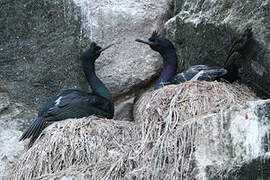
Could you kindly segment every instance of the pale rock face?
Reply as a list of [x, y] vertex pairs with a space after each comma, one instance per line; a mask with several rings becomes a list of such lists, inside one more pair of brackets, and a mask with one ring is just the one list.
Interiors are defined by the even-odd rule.
[[[138, 38], [148, 39], [154, 30], [162, 31], [162, 22], [165, 21], [169, 10], [168, 0], [142, 1], [132, 1], [128, 2], [124, 0], [110, 1], [106, 0], [100, 1], [79, 0], [74, 0], [74, 3], [81, 8], [81, 30], [83, 33], [85, 39], [89, 39], [96, 42], [101, 46], [105, 46], [112, 43], [116, 43], [116, 45], [106, 51], [97, 59], [96, 64], [97, 74], [102, 80], [112, 93], [114, 98], [124, 93], [130, 92], [143, 83], [147, 83], [154, 79], [161, 68], [162, 64], [159, 54], [151, 50], [149, 46], [134, 41]], [[123, 112], [123, 114], [116, 112], [116, 118], [125, 116], [127, 118], [132, 118], [130, 113]], [[124, 106], [129, 102], [124, 102], [118, 106]], [[126, 110], [131, 112], [132, 107]], [[120, 108], [117, 106], [116, 110]]]
[[0, 169], [0, 179], [8, 175], [9, 170], [15, 165], [14, 163], [19, 159], [20, 155], [23, 151], [24, 147], [23, 146], [21, 143], [18, 143], [18, 139], [21, 134], [21, 132], [17, 130], [13, 129], [8, 129], [0, 127], [0, 162], [1, 160]]
[[270, 130], [270, 113], [269, 115], [270, 104], [270, 100], [261, 100], [259, 101], [253, 101], [248, 103], [248, 106], [243, 108], [233, 107], [229, 110], [216, 114], [204, 116], [196, 120], [200, 129], [197, 135], [195, 157], [199, 171], [197, 178], [200, 179], [207, 179], [210, 168], [213, 172], [220, 170], [229, 169], [244, 162], [249, 161], [263, 155], [269, 151], [269, 145], [266, 139], [268, 138]]
[[97, 73], [112, 92], [115, 97], [123, 93], [128, 92], [133, 87], [145, 81], [149, 81], [157, 72], [161, 67], [161, 62], [158, 57], [160, 56], [151, 50], [148, 46], [135, 42], [135, 39], [140, 38], [144, 38], [146, 39], [151, 36], [152, 31], [161, 29], [160, 24], [165, 17], [169, 8], [167, 0], [143, 1], [132, 1], [128, 2], [124, 0], [112, 1], [105, 0], [101, 1], [92, 1], [84, 0], [76, 1], [74, 0], [75, 4], [81, 8], [82, 17], [82, 30], [86, 38], [88, 38], [96, 42], [102, 46], [112, 43], [120, 43], [104, 52], [96, 62], [98, 71]]
[[[14, 4], [6, 1], [0, 11], [4, 18], [0, 19], [0, 28], [4, 30], [1, 37], [0, 52], [0, 88], [6, 89], [8, 93], [0, 93], [0, 179], [7, 174], [7, 170], [11, 168], [23, 149], [23, 143], [17, 142], [21, 133], [23, 122], [31, 122], [36, 116], [36, 112], [19, 103], [13, 103], [13, 100], [31, 105], [36, 109], [53, 95], [64, 89], [71, 88], [85, 89], [89, 88], [82, 72], [79, 57], [82, 50], [88, 48], [91, 40], [103, 46], [113, 43], [117, 44], [105, 51], [96, 62], [97, 73], [112, 92], [114, 97], [127, 93], [143, 83], [150, 82], [161, 68], [161, 61], [159, 55], [146, 46], [135, 42], [135, 38], [148, 38], [154, 30], [161, 30], [169, 10], [168, 0], [147, 0], [143, 1], [109, 0], [104, 0], [43, 1], [26, 3], [20, 0], [13, 9]], [[247, 76], [247, 80], [254, 82], [267, 94], [270, 87], [270, 75], [269, 16], [269, 1], [265, 0], [255, 1], [215, 1], [175, 0], [175, 11], [176, 15], [165, 24], [168, 39], [172, 40], [177, 50], [180, 71], [196, 64], [223, 65], [232, 38], [242, 32], [246, 25], [252, 25], [255, 38], [258, 44], [256, 56], [251, 58], [252, 76]], [[197, 161], [198, 179], [207, 179], [206, 169], [219, 169], [220, 167], [234, 165], [257, 157], [269, 151], [270, 107], [270, 100], [250, 102], [246, 108], [234, 108], [217, 114], [209, 115], [197, 119], [196, 123], [205, 128], [200, 131], [197, 138], [196, 150], [194, 154]], [[125, 107], [125, 103], [132, 108], [134, 98], [132, 97], [127, 101], [118, 107], [117, 116], [122, 118], [121, 110], [126, 112], [130, 110]]]
[[[23, 144], [17, 142], [22, 132], [26, 126], [25, 122], [31, 122], [36, 116], [36, 112], [28, 110], [23, 104], [14, 103], [10, 100], [31, 105], [32, 109], [37, 109], [49, 99], [64, 89], [76, 88], [88, 91], [89, 86], [82, 72], [80, 57], [82, 50], [89, 48], [90, 42], [94, 41], [103, 47], [111, 43], [120, 43], [105, 51], [96, 62], [97, 74], [112, 92], [114, 97], [129, 91], [134, 87], [146, 81], [151, 81], [156, 72], [160, 70], [161, 66], [160, 56], [152, 51], [149, 47], [135, 42], [135, 38], [148, 38], [154, 30], [160, 30], [168, 10], [168, 0], [142, 1], [131, 1], [117, 0], [113, 1], [105, 0], [98, 1], [82, 0], [68, 1], [53, 1], [31, 2], [17, 1], [16, 6], [8, 1], [4, 3], [0, 11], [3, 16], [0, 29], [4, 30], [1, 37], [0, 54], [0, 88], [5, 89], [11, 97], [0, 95], [0, 111], [0, 158], [4, 163], [0, 163], [0, 176], [5, 175], [7, 169], [11, 168], [14, 161], [23, 148]], [[123, 117], [120, 112], [118, 117]]]
[[[213, 88], [200, 89], [198, 84], [192, 87], [192, 82], [188, 82], [181, 85], [171, 85], [144, 95], [138, 102], [134, 115], [136, 121], [141, 124], [142, 130], [142, 134], [146, 134], [145, 139], [156, 137], [153, 144], [154, 149], [160, 149], [156, 154], [163, 154], [167, 158], [176, 157], [180, 159], [173, 159], [171, 163], [159, 165], [160, 170], [157, 176], [176, 174], [179, 179], [186, 179], [209, 180], [223, 179], [222, 175], [227, 174], [237, 179], [237, 173], [230, 173], [235, 172], [243, 173], [248, 172], [265, 176], [269, 171], [262, 172], [269, 166], [269, 159], [267, 163], [261, 163], [260, 167], [254, 170], [254, 158], [258, 162], [260, 157], [269, 152], [270, 113], [270, 100], [257, 100], [247, 91], [235, 86], [237, 84], [232, 84], [224, 83], [224, 86], [218, 90], [213, 90]], [[243, 165], [243, 161], [248, 165], [240, 169], [236, 168]], [[219, 96], [226, 92], [231, 92], [221, 97]], [[207, 84], [215, 82], [199, 82]], [[158, 158], [151, 161], [159, 162]], [[157, 128], [162, 124], [161, 130]], [[221, 87], [222, 83], [216, 82]], [[233, 92], [231, 87], [235, 87]], [[167, 152], [166, 149], [172, 150]], [[241, 100], [237, 101], [238, 97]], [[209, 92], [210, 89], [214, 91]], [[245, 94], [250, 96], [244, 96]]]
[[173, 41], [177, 49], [179, 70], [181, 71], [188, 68], [190, 65], [202, 64], [222, 66], [230, 49], [231, 41], [241, 33], [247, 26], [251, 26], [253, 29], [253, 36], [256, 41], [255, 54], [248, 58], [250, 64], [241, 70], [241, 77], [243, 82], [255, 88], [258, 94], [270, 98], [269, 88], [270, 90], [270, 68], [269, 64], [270, 54], [269, 43], [270, 21], [269, 14], [270, 4], [268, 0], [252, 1], [247, 1], [243, 0], [237, 1], [225, 1], [201, 0], [197, 1], [193, 0], [175, 0], [175, 11], [176, 15], [171, 19], [167, 21], [165, 26], [169, 39]]
[[23, 143], [18, 142], [19, 138], [22, 133], [21, 129], [23, 125], [23, 121], [28, 121], [32, 119], [36, 114], [36, 112], [28, 109], [22, 105], [17, 103], [13, 103], [10, 99], [8, 93], [0, 92], [0, 162], [1, 160], [0, 167], [0, 179], [7, 175], [9, 171], [14, 166], [16, 161], [20, 156], [24, 148]]
[[0, 12], [4, 16], [0, 21], [2, 31], [0, 50], [0, 88], [6, 89], [10, 94], [12, 98], [32, 106], [36, 109], [38, 108], [54, 95], [65, 89], [74, 88], [89, 91], [89, 86], [84, 76], [81, 65], [80, 56], [85, 49], [89, 48], [91, 41], [95, 41], [98, 45], [103, 46], [113, 43], [120, 43], [105, 51], [98, 59], [96, 63], [96, 68], [98, 76], [102, 79], [107, 87], [111, 90], [113, 97], [117, 97], [123, 93], [128, 92], [135, 87], [142, 83], [151, 81], [161, 67], [161, 63], [159, 54], [155, 53], [148, 47], [139, 43], [135, 42], [135, 38], [148, 38], [154, 30], [161, 30], [166, 19], [169, 9], [168, 0], [142, 1], [108, 0], [78, 0], [30, 2], [26, 4], [23, 0], [19, 0], [14, 8], [14, 3], [4, 2]]

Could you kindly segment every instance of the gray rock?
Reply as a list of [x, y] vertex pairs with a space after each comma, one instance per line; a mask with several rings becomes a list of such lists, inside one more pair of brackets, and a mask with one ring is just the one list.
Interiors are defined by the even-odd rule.
[[[144, 95], [138, 102], [134, 115], [136, 122], [140, 123], [142, 136], [142, 142], [151, 142], [151, 150], [144, 150], [152, 153], [150, 160], [150, 174], [146, 173], [146, 178], [153, 177], [159, 179], [179, 179], [204, 180], [219, 177], [219, 173], [225, 170], [229, 170], [241, 165], [245, 162], [255, 159], [269, 151], [270, 109], [270, 100], [257, 100], [253, 95], [245, 86], [241, 85], [216, 82], [199, 82], [190, 82], [179, 85], [171, 85]], [[202, 89], [202, 84], [209, 84], [216, 84], [215, 87], [205, 86], [207, 88]], [[141, 163], [147, 165], [147, 161]], [[263, 169], [268, 165], [262, 165]], [[219, 90], [215, 89], [219, 86]], [[152, 172], [153, 168], [156, 172]]]
[[225, 180], [269, 180], [270, 178], [270, 154], [269, 152], [264, 155], [255, 158], [248, 161], [242, 163], [242, 164], [229, 169], [223, 170], [225, 171], [214, 175], [213, 177], [209, 177], [210, 180], [216, 180], [220, 179]]
[[27, 107], [21, 104], [12, 102], [9, 97], [7, 93], [1, 92], [0, 95], [0, 152], [0, 179], [4, 178], [9, 172], [15, 164], [17, 159], [18, 159], [23, 151], [24, 147], [23, 143], [19, 143], [18, 140], [22, 132], [23, 127], [25, 126], [25, 122], [32, 120], [33, 117], [36, 116], [36, 112], [31, 110]]
[[[13, 166], [23, 149], [23, 144], [17, 142], [24, 125], [36, 116], [36, 112], [27, 107], [26, 103], [35, 109], [62, 90], [69, 88], [78, 88], [84, 90], [90, 90], [82, 72], [79, 56], [89, 45], [91, 41], [95, 41], [102, 46], [112, 43], [121, 42], [103, 53], [97, 61], [97, 73], [113, 93], [114, 98], [120, 101], [122, 96], [144, 88], [144, 84], [152, 81], [160, 70], [161, 66], [160, 56], [148, 47], [135, 43], [134, 39], [148, 37], [154, 29], [162, 31], [162, 24], [169, 16], [171, 10], [167, 0], [143, 1], [136, 1], [127, 3], [123, 0], [107, 1], [109, 0], [95, 1], [82, 0], [78, 1], [51, 1], [47, 0], [26, 2], [22, 0], [14, 1], [2, 0], [0, 12], [0, 88], [8, 92], [0, 92], [0, 178], [6, 175]], [[251, 71], [247, 73], [243, 70], [242, 75], [243, 81], [252, 85], [263, 94], [269, 95], [270, 80], [269, 11], [269, 1], [265, 0], [254, 1], [197, 1], [193, 0], [187, 1], [175, 0], [175, 16], [166, 23], [167, 36], [173, 41], [177, 49], [179, 61], [179, 72], [191, 65], [200, 64], [218, 65], [222, 66], [230, 47], [231, 40], [241, 32], [248, 25], [252, 25], [255, 38], [257, 42], [257, 54], [251, 58]], [[227, 111], [202, 117], [195, 120], [200, 129], [193, 157], [195, 161], [197, 177], [204, 179], [212, 177], [212, 173], [225, 167], [234, 167], [244, 161], [255, 159], [269, 151], [269, 121], [270, 101], [251, 102], [247, 108], [233, 108]], [[116, 112], [116, 116], [122, 118], [131, 115], [120, 112], [130, 111], [133, 102], [132, 98], [120, 104]]]
[[110, 49], [104, 53], [104, 55], [97, 60], [97, 66], [98, 74], [113, 93], [115, 97], [127, 92], [146, 81], [150, 81], [161, 68], [161, 62], [159, 59], [159, 54], [153, 52], [150, 48], [135, 42], [135, 38], [144, 38], [149, 37], [153, 30], [157, 29], [161, 29], [161, 24], [165, 19], [169, 11], [169, 5], [167, 0], [147, 1], [136, 1], [128, 3], [124, 0], [112, 1], [99, 1], [95, 0], [90, 2], [86, 0], [82, 0], [75, 3], [82, 8], [82, 27], [85, 27], [88, 31], [84, 34], [85, 37], [97, 42], [102, 45], [120, 42], [115, 47]]
[[58, 93], [61, 89], [72, 88], [80, 85], [80, 81], [83, 77], [81, 72], [80, 63], [78, 60], [79, 52], [78, 46], [80, 30], [80, 26], [77, 6], [70, 6], [67, 9], [67, 4], [62, 3], [65, 1], [30, 1], [27, 3], [21, 0], [14, 2], [3, 0], [1, 3], [1, 7], [0, 11], [1, 15], [0, 22], [1, 41], [0, 48], [0, 86], [8, 91], [13, 99], [31, 105], [36, 108], [38, 107], [52, 96]]
[[136, 98], [132, 97], [134, 98], [130, 98], [126, 100], [125, 100], [117, 105], [115, 109], [114, 119], [121, 120], [123, 120], [124, 119], [129, 121], [133, 121], [134, 117], [133, 119], [133, 111], [134, 99]]
[[[168, 0], [144, 1], [138, 1], [127, 3], [123, 0], [111, 1], [104, 0], [100, 1], [51, 1], [47, 0], [26, 2], [22, 0], [14, 1], [2, 0], [0, 4], [0, 43], [0, 88], [8, 93], [0, 93], [0, 158], [4, 163], [0, 163], [0, 178], [7, 174], [7, 170], [12, 168], [15, 161], [22, 151], [23, 145], [17, 142], [20, 135], [25, 128], [37, 115], [36, 111], [29, 109], [37, 109], [54, 95], [65, 89], [76, 88], [88, 91], [89, 87], [81, 68], [80, 55], [89, 45], [91, 41], [96, 41], [99, 45], [103, 46], [113, 42], [122, 42], [101, 55], [96, 64], [97, 73], [113, 93], [116, 100], [122, 93], [127, 93], [138, 86], [152, 80], [161, 67], [161, 61], [159, 61], [159, 55], [151, 51], [149, 47], [142, 46], [134, 41], [136, 38], [149, 36], [153, 30], [160, 28], [167, 17], [169, 9]], [[128, 102], [119, 106], [116, 117], [130, 117], [130, 113], [122, 112], [126, 109], [130, 111], [132, 103]]]
[[223, 66], [223, 64], [230, 48], [231, 41], [236, 37], [248, 26], [252, 26], [256, 43], [256, 54], [248, 59], [251, 61], [251, 65], [242, 69], [241, 73], [242, 81], [256, 89], [258, 94], [266, 97], [270, 97], [270, 67], [269, 63], [270, 55], [269, 37], [270, 27], [270, 18], [269, 14], [270, 6], [269, 1], [265, 0], [253, 1], [252, 2], [241, 0], [236, 2], [232, 1], [218, 1], [202, 0], [198, 1], [192, 0], [184, 0], [186, 1], [175, 0], [175, 11], [176, 15], [166, 23], [166, 29], [169, 39], [173, 41], [176, 47], [179, 61], [179, 71], [186, 69], [191, 65], [200, 64], [214, 65]]
[[10, 101], [9, 98], [8, 93], [2, 92], [0, 92], [0, 113], [7, 109], [10, 105]]
[[88, 91], [89, 87], [81, 68], [80, 55], [84, 49], [88, 48], [91, 41], [96, 41], [99, 45], [104, 46], [113, 42], [121, 42], [101, 55], [96, 64], [97, 73], [116, 97], [146, 81], [150, 81], [156, 73], [161, 67], [161, 61], [159, 61], [159, 55], [151, 51], [149, 47], [142, 46], [134, 41], [138, 37], [148, 37], [152, 31], [161, 27], [162, 22], [166, 19], [169, 9], [168, 0], [146, 1], [136, 1], [128, 3], [124, 0], [110, 1], [105, 0], [99, 1], [89, 1], [85, 0], [77, 1], [30, 1], [26, 3], [22, 0], [14, 2], [5, 0], [1, 2], [0, 35], [0, 86], [8, 91], [13, 99], [28, 104], [37, 109], [52, 96], [65, 89], [72, 88], [77, 88]]
[[[211, 179], [219, 173], [226, 169], [233, 169], [233, 167], [238, 166], [247, 161], [251, 161], [263, 155], [267, 152], [269, 152], [269, 147], [270, 113], [270, 100], [261, 100], [257, 101], [249, 102], [248, 106], [243, 108], [233, 107], [229, 110], [215, 114], [202, 117], [196, 119], [196, 125], [198, 128], [195, 145], [196, 149], [194, 152], [195, 165], [198, 172], [196, 178], [201, 180], [206, 179]], [[261, 164], [263, 169], [268, 167], [265, 165]], [[253, 171], [251, 167], [249, 171]]]

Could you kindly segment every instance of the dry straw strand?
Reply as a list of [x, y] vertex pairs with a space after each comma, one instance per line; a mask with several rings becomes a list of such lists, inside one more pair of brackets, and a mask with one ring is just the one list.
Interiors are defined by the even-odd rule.
[[245, 106], [247, 101], [256, 100], [256, 96], [245, 86], [236, 83], [232, 84], [228, 84], [224, 82], [211, 82], [193, 81], [177, 85], [171, 85], [143, 95], [137, 103], [134, 112], [135, 122], [119, 121], [103, 119], [92, 116], [88, 118], [66, 120], [61, 122], [54, 123], [46, 129], [37, 140], [33, 147], [23, 154], [18, 163], [11, 173], [11, 179], [49, 179], [72, 176], [78, 179], [152, 179], [185, 179], [197, 173], [194, 167], [194, 154], [198, 132], [203, 130], [204, 127], [199, 126], [196, 119], [206, 114], [213, 113], [217, 113], [225, 110], [232, 106]]

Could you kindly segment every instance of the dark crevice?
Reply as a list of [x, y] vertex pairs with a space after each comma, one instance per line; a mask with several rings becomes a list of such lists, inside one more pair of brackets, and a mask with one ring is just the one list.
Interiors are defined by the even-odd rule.
[[115, 105], [117, 105], [132, 97], [135, 97], [135, 99], [151, 88], [153, 87], [157, 80], [160, 75], [160, 69], [159, 72], [156, 74], [150, 79], [144, 81], [139, 84], [137, 84], [131, 87], [130, 90], [124, 93], [114, 97]]
[[[116, 96], [114, 96], [115, 105], [117, 106], [119, 104], [129, 99], [134, 97], [134, 104], [135, 104], [142, 94], [150, 90], [154, 85], [158, 79], [160, 75], [162, 69], [163, 68], [159, 69], [157, 73], [149, 79], [146, 80], [140, 83], [133, 86], [126, 92]], [[165, 26], [164, 26], [167, 21], [173, 17], [174, 17], [175, 13], [175, 0], [172, 0], [168, 2], [168, 7], [167, 11], [163, 17], [162, 18], [158, 25], [158, 29], [156, 29], [158, 32], [164, 36], [166, 35]]]
[[260, 180], [258, 179], [265, 180], [269, 180], [270, 178], [270, 156], [268, 155], [263, 155], [265, 156], [261, 156], [249, 161], [237, 166], [230, 168], [211, 177], [209, 177], [209, 180]]

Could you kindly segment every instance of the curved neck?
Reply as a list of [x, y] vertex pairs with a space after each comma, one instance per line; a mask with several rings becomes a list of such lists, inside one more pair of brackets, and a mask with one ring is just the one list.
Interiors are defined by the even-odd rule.
[[175, 49], [170, 49], [172, 50], [169, 50], [165, 53], [160, 55], [163, 57], [163, 69], [161, 73], [161, 75], [159, 79], [155, 85], [155, 88], [153, 89], [157, 89], [159, 88], [163, 85], [169, 83], [175, 75], [177, 71], [177, 57]]
[[94, 94], [96, 94], [103, 97], [111, 102], [113, 102], [112, 94], [110, 92], [103, 83], [97, 76], [95, 72], [95, 69], [94, 60], [90, 60], [90, 58], [86, 58], [91, 56], [88, 54], [92, 53], [88, 50], [82, 56], [82, 62], [83, 70], [87, 79], [88, 83], [89, 83], [92, 90]]

